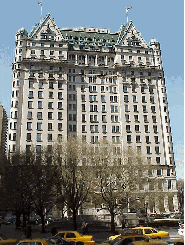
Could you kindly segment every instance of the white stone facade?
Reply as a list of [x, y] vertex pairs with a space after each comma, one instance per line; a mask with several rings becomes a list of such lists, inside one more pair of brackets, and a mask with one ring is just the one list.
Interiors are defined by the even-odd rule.
[[67, 139], [68, 134], [81, 136], [85, 141], [94, 143], [103, 138], [117, 143], [117, 152], [121, 145], [129, 144], [142, 151], [151, 165], [156, 167], [152, 171], [153, 178], [157, 178], [161, 181], [164, 192], [164, 210], [169, 211], [168, 198], [169, 192], [173, 195], [173, 212], [178, 210], [175, 167], [170, 124], [169, 119], [165, 80], [162, 66], [160, 46], [156, 39], [152, 39], [149, 46], [144, 40], [131, 21], [128, 26], [121, 25], [119, 33], [111, 33], [109, 29], [83, 27], [67, 29], [57, 27], [53, 19], [48, 14], [41, 24], [36, 25], [29, 35], [23, 27], [16, 33], [15, 60], [13, 66], [13, 74], [11, 106], [10, 113], [11, 117], [9, 128], [9, 153], [22, 149], [23, 150], [32, 146], [36, 146], [38, 151], [43, 146], [51, 145], [59, 138]]

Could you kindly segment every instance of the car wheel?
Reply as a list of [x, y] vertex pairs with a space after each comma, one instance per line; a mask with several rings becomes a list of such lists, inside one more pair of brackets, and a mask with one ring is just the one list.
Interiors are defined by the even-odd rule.
[[76, 245], [84, 245], [84, 243], [82, 242], [76, 242]]

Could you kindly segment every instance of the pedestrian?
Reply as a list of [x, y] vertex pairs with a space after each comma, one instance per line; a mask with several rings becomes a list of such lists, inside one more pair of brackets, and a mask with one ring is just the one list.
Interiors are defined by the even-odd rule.
[[26, 237], [26, 238], [30, 238], [31, 240], [32, 236], [32, 229], [30, 223], [28, 223], [27, 230], [26, 234], [27, 232]]
[[88, 231], [89, 227], [87, 222], [85, 222], [85, 234], [88, 234]]
[[122, 229], [126, 228], [125, 227], [125, 220], [123, 218], [122, 223]]
[[53, 226], [51, 230], [52, 237], [53, 235], [54, 237], [57, 233], [57, 230], [55, 226]]
[[85, 230], [86, 222], [84, 220], [82, 223], [81, 229], [83, 236], [85, 234]]

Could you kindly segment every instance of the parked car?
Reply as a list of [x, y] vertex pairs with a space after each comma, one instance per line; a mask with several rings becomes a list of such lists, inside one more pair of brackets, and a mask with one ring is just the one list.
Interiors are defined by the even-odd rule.
[[33, 238], [35, 239], [23, 239], [18, 242], [17, 245], [34, 245], [32, 244], [37, 245], [50, 245], [50, 243], [45, 239], [37, 238]]
[[101, 245], [130, 245], [137, 241], [139, 245], [140, 243], [141, 245], [141, 242], [145, 241], [147, 243], [149, 242], [149, 238], [146, 237], [142, 235], [140, 235], [133, 233], [134, 234], [130, 234], [123, 236], [122, 235], [113, 240], [108, 240], [101, 243]]
[[134, 230], [141, 231], [141, 234], [145, 235], [151, 238], [157, 238], [168, 237], [169, 235], [169, 233], [165, 231], [158, 231], [158, 230], [151, 227], [136, 227], [132, 229]]
[[12, 245], [17, 243], [19, 241], [16, 239], [8, 238], [3, 235], [0, 234], [0, 245], [8, 244]]
[[59, 236], [69, 241], [75, 241], [77, 245], [95, 245], [95, 241], [93, 241], [93, 237], [90, 235], [82, 235], [76, 231], [58, 231], [57, 237], [58, 236]]
[[63, 238], [60, 238], [62, 237], [55, 235], [57, 236], [53, 236], [45, 239], [48, 241], [50, 245], [75, 245], [75, 241], [69, 241]]

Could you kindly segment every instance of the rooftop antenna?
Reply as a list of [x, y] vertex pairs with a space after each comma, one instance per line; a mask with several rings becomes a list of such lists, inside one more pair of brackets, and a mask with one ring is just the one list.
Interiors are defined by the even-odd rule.
[[38, 3], [41, 7], [41, 13], [40, 20], [40, 24], [42, 21], [42, 1], [38, 1]]
[[126, 12], [127, 22], [128, 25], [128, 11], [133, 8], [132, 7], [131, 5], [130, 7], [126, 8]]

